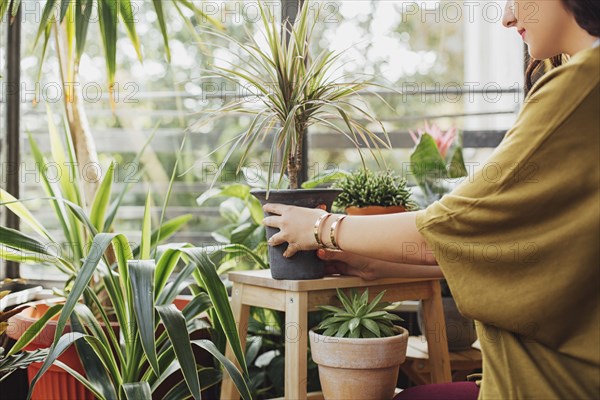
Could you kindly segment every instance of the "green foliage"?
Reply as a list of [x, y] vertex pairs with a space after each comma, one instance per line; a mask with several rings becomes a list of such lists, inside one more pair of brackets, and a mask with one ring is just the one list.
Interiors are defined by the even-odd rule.
[[422, 206], [426, 206], [441, 198], [444, 194], [448, 193], [451, 189], [448, 184], [447, 180], [463, 177], [468, 175], [463, 158], [461, 134], [459, 132], [444, 157], [442, 155], [434, 137], [428, 133], [423, 133], [410, 156], [411, 171], [424, 196]]
[[[24, 352], [24, 353], [6, 357], [4, 348], [0, 346], [0, 382], [7, 377], [15, 370], [19, 368], [26, 368], [30, 363], [42, 361], [48, 354], [47, 350], [39, 350], [32, 352]], [[24, 310], [28, 306], [20, 306], [8, 311], [0, 310], [0, 337], [4, 338], [4, 334], [8, 327], [8, 319]], [[0, 290], [0, 299], [5, 297], [11, 292], [7, 290]], [[6, 282], [11, 280], [5, 280]]]
[[20, 368], [27, 368], [32, 362], [42, 362], [48, 355], [48, 349], [42, 349], [29, 352], [24, 352], [10, 356], [4, 356], [5, 349], [0, 346], [0, 382], [8, 377], [11, 373]]
[[345, 171], [336, 169], [327, 169], [314, 176], [313, 178], [306, 181], [300, 186], [304, 189], [311, 189], [320, 187], [324, 187], [329, 185], [334, 184], [340, 180], [343, 179], [349, 175], [349, 173]]
[[[284, 387], [285, 341], [285, 313], [256, 307], [251, 307], [250, 317], [248, 325], [248, 339], [246, 349], [246, 358], [250, 379], [250, 389], [254, 399], [269, 399], [284, 396]], [[316, 392], [321, 390], [318, 374], [318, 368], [309, 354], [308, 363], [308, 392]], [[308, 326], [312, 327], [318, 325], [320, 313], [308, 313]]]
[[410, 189], [406, 187], [406, 179], [400, 177], [390, 170], [383, 172], [374, 172], [365, 169], [356, 171], [337, 182], [334, 186], [342, 190], [335, 203], [335, 206], [343, 209], [351, 206], [360, 207], [373, 206], [403, 206], [408, 210], [415, 208], [415, 204], [411, 199], [411, 194]]
[[[130, 183], [117, 195], [113, 196], [114, 166], [111, 162], [89, 209], [85, 204], [82, 189], [85, 178], [80, 175], [75, 157], [73, 141], [66, 123], [63, 132], [59, 132], [51, 112], [48, 108], [48, 126], [51, 148], [51, 155], [48, 159], [42, 152], [33, 138], [29, 135], [29, 142], [31, 147], [37, 173], [40, 178], [49, 205], [53, 210], [62, 232], [62, 238], [49, 234], [50, 230], [37, 220], [25, 204], [30, 200], [20, 200], [0, 188], [0, 206], [6, 207], [18, 216], [22, 223], [32, 229], [36, 237], [32, 237], [16, 231], [0, 227], [0, 259], [37, 264], [53, 265], [68, 276], [64, 287], [68, 289], [80, 271], [87, 256], [97, 250], [90, 246], [92, 237], [101, 232], [110, 232], [114, 230], [114, 221]], [[144, 237], [147, 251], [179, 231], [190, 219], [191, 215], [185, 215], [163, 222], [152, 235]], [[49, 164], [59, 168], [58, 180], [49, 174], [46, 169]], [[133, 162], [138, 163], [145, 149], [152, 139], [151, 136]], [[95, 304], [87, 303], [87, 305], [97, 311]], [[140, 248], [135, 248], [133, 252], [136, 256]]]
[[197, 205], [202, 206], [218, 201], [220, 215], [224, 223], [222, 227], [212, 233], [213, 237], [218, 243], [215, 249], [210, 252], [211, 259], [218, 267], [219, 276], [231, 270], [265, 269], [269, 267], [267, 254], [268, 250], [266, 239], [265, 227], [262, 223], [263, 213], [261, 204], [255, 197], [250, 194], [251, 187], [245, 184], [235, 183], [219, 188], [212, 188], [203, 193], [197, 200]]
[[[52, 346], [40, 370], [32, 382], [32, 387], [54, 362], [82, 382], [99, 399], [124, 399], [142, 393], [153, 393], [165, 379], [176, 371], [181, 370], [185, 384], [182, 397], [200, 398], [201, 387], [198, 370], [208, 368], [197, 364], [192, 351], [194, 345], [209, 351], [230, 375], [244, 398], [250, 399], [247, 383], [248, 376], [243, 352], [225, 288], [205, 250], [186, 244], [172, 244], [159, 247], [152, 259], [135, 259], [127, 237], [117, 233], [97, 233], [91, 241], [92, 252], [86, 255], [64, 303], [52, 306], [38, 323], [33, 324], [9, 352], [8, 357], [16, 354], [40, 333], [51, 317], [60, 313]], [[190, 336], [194, 331], [210, 327], [199, 317], [209, 311], [214, 318], [210, 322], [221, 326], [225, 336], [242, 368], [241, 372], [218, 351], [214, 345], [190, 340]], [[58, 357], [72, 345], [76, 346], [85, 371], [85, 377], [58, 361]], [[174, 299], [190, 283], [186, 281], [193, 278], [201, 290], [181, 312], [173, 304]], [[151, 223], [143, 223], [142, 242], [147, 243], [152, 234]], [[98, 293], [90, 288], [90, 281], [95, 278], [104, 290]], [[185, 265], [176, 277], [172, 275], [178, 262]], [[102, 328], [116, 321], [120, 330]], [[94, 304], [101, 316], [95, 316], [88, 304]], [[107, 249], [112, 248], [116, 261], [111, 261]], [[63, 335], [66, 324], [70, 324], [72, 333]], [[105, 309], [110, 309], [114, 317], [109, 317]], [[150, 252], [142, 249], [140, 253], [149, 256]], [[17, 233], [7, 232], [7, 237]], [[9, 237], [6, 241], [17, 242]]]
[[368, 288], [360, 296], [354, 289], [348, 298], [343, 291], [337, 288], [337, 296], [342, 304], [342, 308], [328, 305], [323, 306], [319, 306], [319, 308], [329, 313], [325, 319], [319, 324], [317, 329], [321, 330], [324, 336], [329, 336], [355, 338], [376, 338], [393, 336], [397, 334], [394, 329], [394, 321], [401, 321], [402, 319], [396, 315], [383, 310], [390, 304], [381, 301], [386, 291], [379, 293], [369, 304], [368, 297], [369, 299]]
[[[119, 39], [119, 27], [120, 21], [124, 25], [122, 30], [127, 32], [139, 60], [142, 61], [142, 47], [137, 32], [136, 23], [137, 19], [135, 7], [132, 7], [131, 0], [82, 0], [78, 1], [68, 0], [49, 0], [45, 2], [35, 40], [35, 45], [43, 40], [43, 54], [46, 51], [51, 34], [56, 25], [65, 25], [65, 40], [69, 43], [68, 55], [74, 65], [78, 65], [86, 47], [90, 23], [98, 22], [109, 82], [110, 90], [115, 82], [117, 43]], [[189, 9], [200, 19], [220, 28], [222, 25], [215, 19], [205, 14], [192, 2], [188, 0], [171, 0], [172, 4], [184, 20], [188, 18], [182, 13], [181, 8]], [[155, 13], [163, 39], [167, 60], [170, 61], [169, 36], [165, 20], [165, 14], [162, 1], [153, 0], [153, 4]], [[22, 0], [0, 0], [0, 17], [4, 18], [7, 11], [11, 16], [15, 16]], [[73, 79], [71, 70], [68, 79]], [[43, 63], [39, 63], [40, 71]], [[13, 5], [9, 11], [9, 4]], [[94, 8], [98, 13], [93, 13]]]
[[[351, 96], [358, 98], [358, 92], [378, 85], [367, 81], [343, 76], [339, 79], [334, 79], [341, 53], [335, 53], [326, 49], [316, 55], [312, 54], [310, 48], [313, 41], [319, 39], [312, 36], [319, 18], [312, 1], [307, 0], [303, 4], [293, 25], [276, 23], [270, 9], [260, 2], [262, 34], [248, 35], [246, 44], [222, 32], [208, 32], [213, 36], [224, 40], [233, 48], [234, 60], [250, 57], [243, 63], [233, 61], [226, 67], [214, 66], [210, 72], [217, 77], [255, 96], [256, 102], [244, 97], [237, 98], [215, 111], [201, 122], [206, 123], [231, 113], [241, 113], [252, 117], [252, 121], [244, 132], [229, 142], [230, 147], [216, 176], [220, 174], [227, 161], [236, 149], [242, 149], [242, 156], [239, 162], [240, 169], [254, 147], [268, 136], [273, 142], [270, 151], [267, 190], [271, 188], [271, 179], [276, 172], [275, 165], [279, 166], [280, 177], [284, 176], [286, 168], [291, 190], [299, 187], [297, 176], [304, 162], [302, 155], [304, 132], [310, 126], [317, 124], [332, 129], [350, 140], [360, 152], [361, 143], [371, 148], [390, 147], [388, 135], [381, 139], [369, 129], [368, 124], [375, 124], [385, 133], [385, 127], [361, 105], [349, 100]], [[276, 162], [277, 154], [282, 154], [282, 161]], [[266, 46], [261, 42], [266, 39]]]

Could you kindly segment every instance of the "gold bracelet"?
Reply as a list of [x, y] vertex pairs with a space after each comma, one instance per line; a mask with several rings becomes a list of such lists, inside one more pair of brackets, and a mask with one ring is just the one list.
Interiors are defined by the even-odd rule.
[[316, 221], [314, 225], [314, 229], [313, 231], [314, 235], [318, 248], [326, 248], [326, 247], [321, 240], [319, 236], [320, 235], [321, 227], [323, 223], [331, 214], [332, 213], [325, 213], [320, 216]]
[[330, 228], [330, 240], [333, 247], [333, 249], [337, 250], [341, 250], [341, 249], [338, 244], [336, 239], [337, 233], [337, 229], [338, 227], [341, 223], [347, 216], [348, 215], [343, 215], [339, 217], [333, 222], [333, 223]]

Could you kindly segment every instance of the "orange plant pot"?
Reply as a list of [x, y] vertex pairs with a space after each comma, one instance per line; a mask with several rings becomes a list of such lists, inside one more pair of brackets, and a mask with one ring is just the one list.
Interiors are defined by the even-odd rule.
[[[62, 368], [52, 365], [44, 375], [37, 382], [32, 393], [32, 400], [93, 400], [94, 396], [78, 381]], [[50, 307], [50, 303], [45, 300], [35, 303], [30, 307], [9, 319], [9, 324], [6, 334], [17, 341], [32, 324], [41, 318]], [[50, 347], [53, 341], [57, 325], [58, 315], [50, 320], [36, 338], [23, 349], [31, 351]], [[58, 359], [79, 373], [85, 375], [75, 347], [69, 347]], [[32, 363], [27, 370], [28, 377], [30, 384], [41, 367], [43, 363]], [[70, 326], [66, 325], [64, 333], [70, 332]]]
[[386, 207], [380, 206], [376, 206], [358, 207], [352, 206], [346, 208], [346, 213], [349, 215], [359, 216], [362, 215], [364, 216], [369, 215], [377, 215], [398, 213], [405, 212], [406, 208], [402, 206], [392, 206]]
[[[82, 384], [67, 372], [58, 366], [52, 365], [37, 382], [32, 393], [32, 400], [95, 400], [93, 394]], [[30, 307], [9, 319], [9, 325], [6, 332], [10, 338], [18, 340], [33, 323], [40, 319], [51, 306], [50, 301], [44, 300], [35, 303]], [[49, 321], [40, 333], [24, 350], [30, 351], [51, 347], [57, 327], [58, 314]], [[74, 346], [70, 346], [58, 359], [85, 377], [84, 369]], [[27, 370], [29, 384], [41, 368], [42, 363], [31, 363]], [[183, 309], [191, 300], [192, 296], [178, 296], [174, 302], [178, 309]], [[115, 322], [111, 324], [113, 330], [118, 334], [119, 324]], [[71, 332], [70, 325], [67, 324], [63, 333]]]

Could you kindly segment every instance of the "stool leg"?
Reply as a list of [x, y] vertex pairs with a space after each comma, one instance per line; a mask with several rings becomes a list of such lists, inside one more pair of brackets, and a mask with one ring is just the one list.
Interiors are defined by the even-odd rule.
[[307, 398], [307, 378], [308, 316], [308, 297], [306, 292], [286, 292], [285, 355], [285, 400], [302, 400]]
[[432, 383], [440, 383], [451, 382], [451, 372], [444, 314], [441, 298], [441, 291], [439, 281], [431, 281], [432, 293], [431, 297], [423, 300], [423, 314], [425, 330], [424, 334], [427, 340]]
[[[245, 349], [250, 309], [248, 305], [243, 304], [243, 291], [244, 285], [234, 281], [232, 289], [232, 296], [231, 305], [236, 324], [239, 334], [242, 349]], [[234, 383], [228, 374], [224, 371], [223, 376], [223, 380], [221, 388], [221, 400], [238, 400], [240, 395]], [[231, 361], [239, 368], [239, 365], [231, 347], [228, 342], [226, 349], [226, 357]]]

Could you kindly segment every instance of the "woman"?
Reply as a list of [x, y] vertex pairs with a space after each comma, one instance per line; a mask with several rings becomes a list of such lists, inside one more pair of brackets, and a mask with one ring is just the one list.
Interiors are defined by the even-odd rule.
[[[600, 0], [507, 0], [503, 22], [506, 27], [515, 28], [528, 45], [531, 56], [538, 60], [552, 58], [555, 66], [559, 64], [559, 55], [570, 56], [569, 61], [543, 76], [531, 89], [516, 123], [485, 165], [451, 193], [422, 211], [385, 216], [339, 218], [336, 214], [322, 219], [325, 211], [274, 204], [266, 204], [264, 210], [277, 215], [265, 218], [264, 224], [281, 229], [270, 241], [270, 246], [288, 242], [287, 255], [319, 247], [312, 231], [319, 224], [319, 240], [329, 247], [338, 247], [342, 252], [320, 251], [320, 256], [329, 262], [329, 272], [356, 275], [369, 279], [390, 276], [443, 276], [447, 279], [461, 312], [476, 321], [483, 354], [483, 379], [479, 389], [470, 383], [461, 383], [457, 393], [452, 393], [457, 384], [445, 385], [440, 398], [470, 397], [507, 399], [520, 398], [597, 398], [600, 394], [600, 251], [599, 173], [600, 125]], [[401, 394], [407, 398], [432, 398], [431, 387], [412, 388]], [[530, 68], [528, 82], [535, 72]]]

